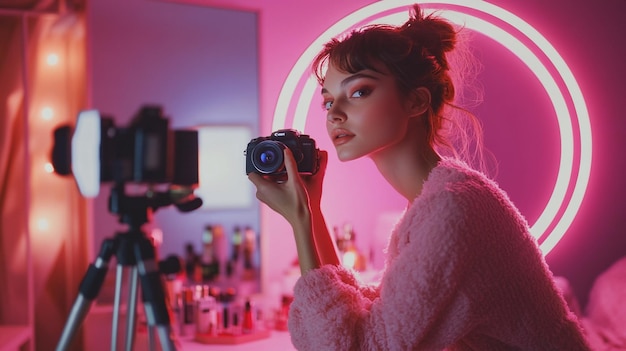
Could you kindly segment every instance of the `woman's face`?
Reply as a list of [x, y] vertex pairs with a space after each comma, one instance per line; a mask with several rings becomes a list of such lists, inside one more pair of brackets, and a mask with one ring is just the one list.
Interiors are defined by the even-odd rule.
[[341, 161], [353, 160], [365, 156], [376, 157], [377, 154], [389, 152], [408, 138], [408, 122], [414, 115], [399, 90], [395, 81], [391, 75], [371, 70], [364, 70], [353, 74], [339, 71], [331, 64], [327, 70], [322, 90], [323, 106], [327, 111], [327, 119], [326, 124], [328, 133], [336, 149], [338, 157]]

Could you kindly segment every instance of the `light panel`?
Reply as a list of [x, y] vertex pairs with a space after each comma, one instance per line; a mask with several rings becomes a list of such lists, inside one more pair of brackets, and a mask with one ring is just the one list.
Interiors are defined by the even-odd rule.
[[252, 186], [245, 173], [245, 164], [242, 160], [245, 147], [250, 141], [252, 133], [250, 127], [244, 126], [215, 125], [217, 126], [203, 126], [198, 129], [199, 155], [199, 186], [194, 193], [203, 200], [202, 209], [235, 209], [248, 208], [253, 204], [251, 195], [253, 191]]
[[71, 161], [73, 173], [80, 191], [84, 196], [90, 198], [98, 195], [100, 188], [100, 155], [101, 133], [101, 119], [98, 110], [86, 110], [80, 112], [72, 139], [71, 143], [72, 147]]

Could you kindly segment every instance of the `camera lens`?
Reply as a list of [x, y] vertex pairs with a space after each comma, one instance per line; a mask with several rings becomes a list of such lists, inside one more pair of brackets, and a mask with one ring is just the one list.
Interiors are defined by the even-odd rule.
[[276, 156], [273, 150], [267, 150], [260, 154], [260, 159], [261, 163], [265, 164], [272, 163], [275, 159]]
[[278, 173], [284, 169], [284, 159], [283, 152], [285, 145], [280, 142], [270, 140], [266, 140], [259, 143], [253, 150], [251, 159], [254, 166], [261, 174], [269, 174]]

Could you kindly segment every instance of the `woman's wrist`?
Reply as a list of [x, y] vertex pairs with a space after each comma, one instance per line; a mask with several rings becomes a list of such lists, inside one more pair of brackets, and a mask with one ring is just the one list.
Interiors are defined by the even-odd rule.
[[315, 242], [313, 230], [313, 223], [311, 218], [310, 211], [306, 214], [295, 223], [291, 223], [293, 229], [301, 272], [303, 275], [310, 270], [318, 268], [322, 265], [321, 264]]
[[310, 226], [310, 223], [312, 223], [313, 214], [311, 209], [307, 203], [306, 205], [296, 206], [297, 208], [292, 218], [286, 218], [294, 230], [305, 227]]

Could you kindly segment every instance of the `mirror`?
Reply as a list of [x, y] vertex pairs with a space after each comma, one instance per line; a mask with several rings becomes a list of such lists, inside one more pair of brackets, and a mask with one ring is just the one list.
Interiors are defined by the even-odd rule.
[[[259, 112], [257, 38], [257, 19], [255, 13], [156, 1], [93, 0], [87, 8], [88, 13], [90, 80], [90, 107], [114, 118], [116, 125], [122, 127], [128, 125], [133, 115], [145, 104], [159, 104], [170, 121], [170, 128], [178, 129], [211, 126], [239, 126], [256, 136], [259, 129]], [[259, 206], [250, 187], [249, 201], [241, 200], [237, 206], [219, 207], [219, 198], [204, 199], [213, 206], [185, 213], [178, 211], [175, 206], [161, 208], [156, 211], [153, 220], [143, 229], [162, 233], [157, 246], [159, 257], [163, 259], [169, 255], [177, 255], [184, 259], [186, 244], [191, 243], [197, 255], [202, 253], [206, 226], [220, 227], [224, 234], [223, 243], [225, 253], [221, 259], [228, 260], [233, 256], [233, 239], [237, 240], [234, 228], [242, 230], [249, 227], [259, 241]], [[103, 240], [127, 229], [109, 210], [110, 184], [103, 184], [99, 196], [94, 200], [93, 219], [94, 227], [93, 250], [97, 253]], [[256, 274], [252, 278], [247, 274], [244, 294], [260, 291], [260, 276]], [[243, 166], [246, 143], [242, 143], [237, 161]], [[211, 163], [206, 170], [224, 172], [219, 163]], [[258, 252], [253, 261], [256, 272], [260, 272], [260, 260]], [[221, 280], [212, 284], [233, 284], [236, 277], [229, 281]], [[227, 274], [227, 262], [222, 262], [222, 274]], [[238, 177], [245, 177], [245, 172], [235, 168]], [[109, 297], [103, 291], [98, 298], [106, 301]], [[107, 286], [115, 275], [111, 271], [107, 277]], [[219, 151], [220, 146], [211, 142], [211, 146]]]

